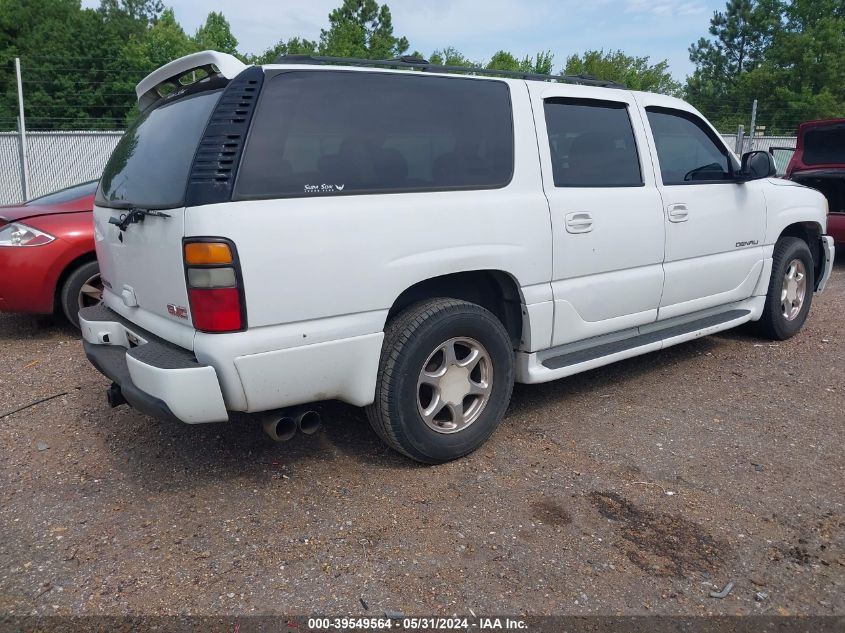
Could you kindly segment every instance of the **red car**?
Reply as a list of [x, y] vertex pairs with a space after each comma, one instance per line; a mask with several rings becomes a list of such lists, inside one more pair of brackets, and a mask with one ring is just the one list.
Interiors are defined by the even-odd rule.
[[845, 119], [828, 119], [802, 123], [798, 128], [797, 145], [786, 171], [786, 178], [818, 190], [826, 196], [829, 206], [828, 232], [838, 244], [845, 245]]
[[103, 293], [94, 249], [93, 200], [97, 185], [95, 181], [74, 186], [30, 201], [17, 206], [0, 207], [0, 311], [7, 311], [48, 314], [61, 311], [71, 323], [78, 327], [78, 312], [81, 307], [98, 304]]

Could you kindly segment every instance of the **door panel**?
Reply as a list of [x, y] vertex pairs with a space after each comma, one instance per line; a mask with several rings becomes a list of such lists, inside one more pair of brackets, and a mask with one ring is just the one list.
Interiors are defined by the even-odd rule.
[[545, 193], [550, 206], [554, 255], [552, 287], [555, 301], [554, 346], [655, 321], [663, 283], [664, 227], [661, 198], [653, 180], [653, 169], [640, 115], [630, 93], [599, 88], [590, 89], [551, 85], [530, 87], [537, 127]]
[[[663, 187], [663, 195], [667, 203], [665, 286], [660, 308], [726, 292], [739, 287], [757, 263], [762, 262], [765, 225], [765, 200], [758, 183], [740, 184], [711, 184]], [[683, 222], [672, 222], [671, 207], [679, 204], [685, 206], [687, 217]]]
[[[750, 297], [756, 284], [755, 273], [759, 276], [762, 266], [766, 216], [766, 205], [761, 182], [736, 183], [734, 175], [738, 167], [737, 161], [712, 128], [695, 111], [665, 107], [666, 98], [654, 95], [640, 95], [641, 104], [646, 106], [647, 132], [654, 157], [657, 185], [663, 200], [666, 229], [665, 280], [658, 318], [663, 319]], [[681, 104], [672, 100], [673, 107]]]

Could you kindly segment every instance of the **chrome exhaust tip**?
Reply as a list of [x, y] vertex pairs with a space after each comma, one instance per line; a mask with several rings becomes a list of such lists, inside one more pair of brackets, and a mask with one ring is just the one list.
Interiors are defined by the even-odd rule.
[[289, 441], [295, 436], [298, 427], [295, 419], [288, 415], [281, 415], [277, 414], [266, 417], [263, 422], [263, 427], [266, 434], [272, 439], [277, 442]]
[[313, 410], [303, 410], [298, 412], [295, 417], [297, 429], [306, 435], [312, 435], [316, 433], [321, 426], [321, 415], [317, 412]]

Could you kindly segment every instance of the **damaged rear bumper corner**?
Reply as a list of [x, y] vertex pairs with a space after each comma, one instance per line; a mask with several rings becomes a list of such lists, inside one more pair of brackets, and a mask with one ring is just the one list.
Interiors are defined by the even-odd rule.
[[91, 363], [103, 374], [118, 386], [123, 397], [132, 407], [146, 414], [160, 419], [177, 420], [190, 424], [225, 421], [229, 418], [216, 372], [213, 367], [199, 364], [190, 352], [169, 343], [139, 328], [103, 305], [81, 309], [80, 322], [86, 355]]

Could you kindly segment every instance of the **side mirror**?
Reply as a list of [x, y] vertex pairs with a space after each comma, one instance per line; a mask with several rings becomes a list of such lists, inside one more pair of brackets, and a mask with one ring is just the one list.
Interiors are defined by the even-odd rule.
[[757, 150], [746, 153], [742, 156], [741, 171], [739, 175], [739, 180], [743, 182], [773, 177], [777, 174], [777, 168], [773, 157], [769, 152], [761, 150]]

